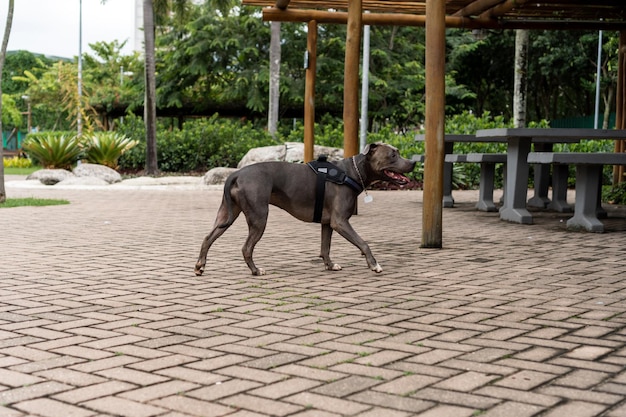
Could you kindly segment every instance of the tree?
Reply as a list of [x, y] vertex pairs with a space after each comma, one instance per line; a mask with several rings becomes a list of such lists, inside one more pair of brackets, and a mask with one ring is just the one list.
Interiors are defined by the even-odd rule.
[[270, 53], [269, 99], [268, 122], [268, 131], [273, 136], [276, 134], [278, 125], [280, 86], [280, 75], [281, 53], [281, 23], [278, 21], [271, 21], [271, 28]]
[[515, 50], [515, 61], [514, 68], [515, 76], [514, 81], [513, 114], [514, 126], [518, 128], [522, 128], [526, 126], [526, 107], [527, 87], [528, 49], [529, 35], [528, 30], [516, 29]]
[[143, 0], [143, 7], [144, 38], [145, 82], [144, 119], [146, 127], [146, 165], [145, 170], [147, 175], [156, 175], [158, 172], [158, 165], [156, 139], [156, 79], [155, 56], [155, 29], [153, 0]]
[[[6, 55], [7, 48], [11, 30], [14, 10], [14, 0], [9, 0], [8, 10], [6, 24], [2, 44], [0, 51], [0, 115], [2, 115], [2, 76]], [[3, 148], [4, 146], [2, 136], [2, 119], [0, 116], [0, 203], [4, 203], [6, 200], [6, 192], [4, 178], [4, 152]]]

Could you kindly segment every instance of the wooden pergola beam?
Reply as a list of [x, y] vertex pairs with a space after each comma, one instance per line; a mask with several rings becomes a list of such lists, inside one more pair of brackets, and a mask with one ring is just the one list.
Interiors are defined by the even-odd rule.
[[[265, 8], [262, 12], [264, 21], [303, 22], [303, 23], [314, 20], [321, 24], [347, 24], [348, 20], [348, 13], [344, 12], [334, 12], [319, 10], [312, 10], [292, 9], [282, 10], [275, 8]], [[416, 26], [421, 27], [425, 26], [426, 17], [421, 15], [370, 13], [362, 15], [362, 24], [373, 26]], [[484, 23], [480, 25], [476, 24], [473, 19], [462, 17], [447, 16], [445, 20], [448, 27], [466, 28], [471, 29], [484, 27]], [[497, 25], [492, 27], [497, 29]]]
[[500, 16], [510, 11], [514, 8], [521, 5], [525, 4], [528, 0], [507, 0], [495, 6], [484, 11], [480, 16], [481, 19], [490, 19], [494, 17]]
[[503, 0], [477, 0], [453, 14], [453, 16], [469, 17], [470, 16], [477, 16], [481, 14], [487, 10], [500, 3]]
[[[446, 28], [477, 29], [499, 29], [558, 30], [626, 30], [626, 22], [610, 21], [599, 21], [595, 22], [566, 20], [544, 20], [546, 19], [511, 21], [512, 20], [501, 21], [494, 18], [475, 18], [459, 16], [444, 16]], [[348, 18], [348, 13], [317, 10], [287, 9], [283, 10], [274, 7], [263, 9], [263, 21], [300, 22], [304, 23], [314, 20], [321, 24], [347, 24]], [[409, 26], [424, 27], [426, 23], [426, 17], [422, 15], [383, 13], [365, 13], [362, 18], [363, 25], [378, 26]]]

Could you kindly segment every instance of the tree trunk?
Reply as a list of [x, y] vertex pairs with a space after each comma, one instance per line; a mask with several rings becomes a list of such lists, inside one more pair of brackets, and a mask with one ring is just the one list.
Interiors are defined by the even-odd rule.
[[6, 200], [6, 194], [4, 176], [4, 154], [2, 134], [2, 80], [2, 73], [5, 62], [7, 48], [11, 30], [14, 10], [14, 0], [9, 0], [9, 4], [5, 29], [0, 52], [0, 203], [4, 203]]
[[155, 57], [155, 29], [153, 0], [143, 0], [143, 7], [144, 36], [145, 84], [144, 120], [146, 129], [146, 175], [156, 175], [158, 172], [158, 167], [156, 137], [156, 80]]
[[526, 126], [527, 76], [529, 35], [527, 30], [516, 30], [515, 47], [515, 65], [513, 109], [514, 127], [518, 128], [522, 128]]
[[609, 129], [609, 124], [611, 109], [611, 104], [613, 101], [615, 94], [615, 89], [612, 83], [611, 85], [608, 86], [604, 99], [605, 108], [604, 109], [603, 118], [602, 129]]
[[278, 126], [280, 88], [280, 75], [281, 53], [281, 23], [273, 20], [271, 24], [270, 63], [269, 96], [268, 123], [268, 132], [275, 138]]

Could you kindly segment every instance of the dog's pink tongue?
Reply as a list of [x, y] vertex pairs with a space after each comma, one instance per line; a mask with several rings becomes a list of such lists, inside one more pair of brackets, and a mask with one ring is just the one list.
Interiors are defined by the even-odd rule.
[[402, 182], [406, 183], [410, 181], [407, 177], [401, 174], [397, 173], [387, 170], [385, 170], [385, 174], [389, 177], [395, 180], [395, 181]]

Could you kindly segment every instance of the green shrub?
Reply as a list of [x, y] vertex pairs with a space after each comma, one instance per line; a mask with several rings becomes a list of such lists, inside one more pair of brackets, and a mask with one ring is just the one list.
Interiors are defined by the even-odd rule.
[[9, 158], [4, 158], [3, 164], [5, 168], [28, 168], [32, 166], [32, 161], [28, 158], [20, 157], [17, 156]]
[[611, 204], [626, 205], [626, 182], [623, 182], [615, 186], [606, 185], [602, 189], [602, 201], [607, 202]]
[[[262, 146], [274, 145], [278, 143], [265, 130], [256, 128], [249, 122], [244, 122], [234, 119], [220, 118], [215, 115], [206, 119], [196, 119], [185, 122], [180, 129], [162, 125], [157, 130], [157, 153], [159, 169], [164, 172], [184, 172], [205, 171], [218, 166], [235, 167], [249, 149]], [[133, 170], [142, 170], [145, 165], [146, 153], [145, 132], [142, 119], [132, 116], [125, 118], [123, 125], [120, 129], [121, 133], [138, 141], [137, 145], [120, 157], [119, 163], [120, 169]]]
[[66, 135], [60, 132], [51, 132], [46, 134], [29, 135], [22, 145], [23, 150], [28, 154], [30, 158], [36, 160], [43, 168], [50, 168], [71, 169], [72, 165], [77, 161], [82, 153], [80, 141], [76, 136]]
[[85, 148], [84, 157], [88, 162], [107, 166], [115, 170], [118, 165], [118, 159], [127, 151], [135, 146], [138, 142], [130, 139], [118, 133], [107, 131], [105, 132], [97, 132], [89, 135], [84, 138], [82, 143]]

